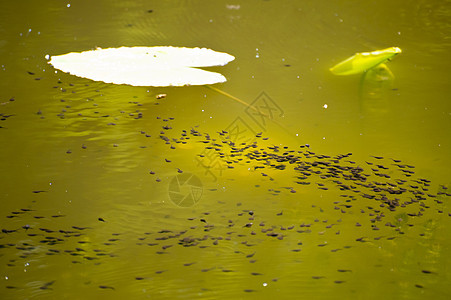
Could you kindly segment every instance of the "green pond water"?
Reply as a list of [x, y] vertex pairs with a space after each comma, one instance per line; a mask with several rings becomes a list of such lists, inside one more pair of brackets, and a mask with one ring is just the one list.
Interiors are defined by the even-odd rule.
[[[450, 193], [451, 139], [450, 69], [451, 1], [227, 1], [33, 1], [2, 1], [0, 5], [0, 229], [0, 299], [12, 299], [380, 299], [449, 299], [451, 295], [451, 214]], [[57, 72], [44, 57], [100, 47], [169, 46], [204, 47], [233, 54], [237, 59], [225, 66], [208, 68], [226, 75], [228, 82], [212, 86], [257, 107], [259, 114], [209, 87], [156, 88], [106, 84]], [[387, 64], [393, 77], [386, 70], [351, 76], [334, 76], [328, 69], [354, 53], [394, 47], [404, 51]]]

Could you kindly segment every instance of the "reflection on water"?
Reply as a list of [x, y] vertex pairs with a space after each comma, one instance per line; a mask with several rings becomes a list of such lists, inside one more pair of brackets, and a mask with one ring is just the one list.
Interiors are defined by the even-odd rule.
[[[376, 105], [381, 106], [378, 108], [374, 108], [374, 111], [379, 111], [383, 110], [388, 111], [389, 107], [388, 102], [383, 100], [387, 98], [386, 94], [389, 90], [393, 88], [393, 81], [395, 77], [386, 64], [381, 64], [363, 73], [361, 80], [359, 89], [360, 97], [360, 102], [364, 103], [372, 101]], [[372, 109], [368, 109], [370, 114]]]
[[[1, 299], [56, 298], [122, 298], [293, 298], [302, 293], [307, 298], [370, 298], [389, 296], [407, 299], [448, 298], [449, 240], [449, 141], [448, 61], [449, 7], [441, 1], [410, 3], [394, 2], [353, 4], [337, 3], [261, 1], [246, 3], [184, 1], [182, 6], [170, 2], [124, 1], [116, 3], [105, 1], [54, 4], [46, 1], [32, 1], [28, 5], [9, 3], [0, 12], [2, 18], [0, 50], [4, 58], [0, 70], [5, 80], [0, 81], [1, 193], [0, 235]], [[260, 108], [259, 114], [206, 87], [166, 88], [139, 88], [103, 84], [55, 72], [44, 59], [45, 55], [124, 45], [129, 46], [146, 45], [203, 46], [234, 54], [238, 59], [222, 69], [229, 82], [214, 87]], [[374, 69], [361, 79], [357, 76], [339, 80], [327, 71], [338, 59], [356, 52], [398, 45], [406, 51], [389, 65], [395, 80], [385, 68]], [[201, 182], [180, 188], [179, 196], [190, 194], [193, 186], [203, 191], [195, 205], [179, 205], [170, 198], [173, 180], [191, 174]], [[163, 100], [155, 97], [160, 93], [168, 94]], [[273, 121], [261, 116], [273, 113]]]
[[362, 133], [373, 138], [377, 137], [382, 124], [390, 123], [390, 119], [393, 118], [391, 101], [396, 101], [395, 97], [397, 90], [394, 86], [394, 81], [395, 77], [386, 64], [381, 64], [363, 73], [360, 80], [359, 91], [360, 115], [362, 126]]

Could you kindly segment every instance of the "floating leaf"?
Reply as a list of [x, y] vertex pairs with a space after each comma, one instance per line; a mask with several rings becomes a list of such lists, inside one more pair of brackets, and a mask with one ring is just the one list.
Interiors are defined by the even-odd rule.
[[222, 66], [233, 60], [234, 56], [204, 48], [193, 48], [163, 46], [159, 47], [126, 47], [99, 49], [81, 52], [74, 52], [56, 56], [52, 56], [49, 62], [57, 69], [77, 76], [108, 83], [121, 84], [126, 84], [134, 86], [176, 86], [212, 84], [226, 81], [225, 77], [221, 74], [194, 68], [199, 67]]
[[387, 48], [387, 49], [372, 51], [374, 52], [367, 52], [357, 53], [351, 57], [339, 63], [330, 69], [331, 72], [336, 75], [349, 75], [361, 73], [370, 69], [388, 60], [394, 56], [402, 52], [400, 48], [396, 47]]

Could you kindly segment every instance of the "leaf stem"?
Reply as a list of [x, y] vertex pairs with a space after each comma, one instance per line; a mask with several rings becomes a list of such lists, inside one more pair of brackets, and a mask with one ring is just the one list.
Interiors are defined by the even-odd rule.
[[283, 125], [277, 121], [273, 118], [272, 118], [267, 114], [259, 110], [253, 106], [242, 100], [230, 94], [212, 86], [208, 85], [204, 85], [204, 86], [213, 90], [220, 94], [221, 94], [249, 108], [253, 110], [259, 114], [265, 117], [272, 122], [291, 135], [291, 132]]
[[213, 90], [237, 102], [238, 102], [260, 114], [270, 119], [270, 116], [258, 110], [258, 109], [244, 101], [228, 93], [209, 85], [204, 85], [204, 86]]

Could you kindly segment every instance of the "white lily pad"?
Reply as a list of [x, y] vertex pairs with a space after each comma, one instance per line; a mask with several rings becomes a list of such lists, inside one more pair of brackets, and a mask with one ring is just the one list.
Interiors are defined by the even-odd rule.
[[222, 66], [233, 60], [234, 56], [204, 48], [192, 48], [164, 46], [158, 47], [127, 47], [99, 49], [81, 52], [73, 52], [56, 56], [52, 56], [49, 62], [57, 69], [77, 76], [107, 83], [124, 84], [135, 86], [172, 86], [201, 85], [225, 82], [226, 78], [222, 74], [198, 69], [196, 67]]

